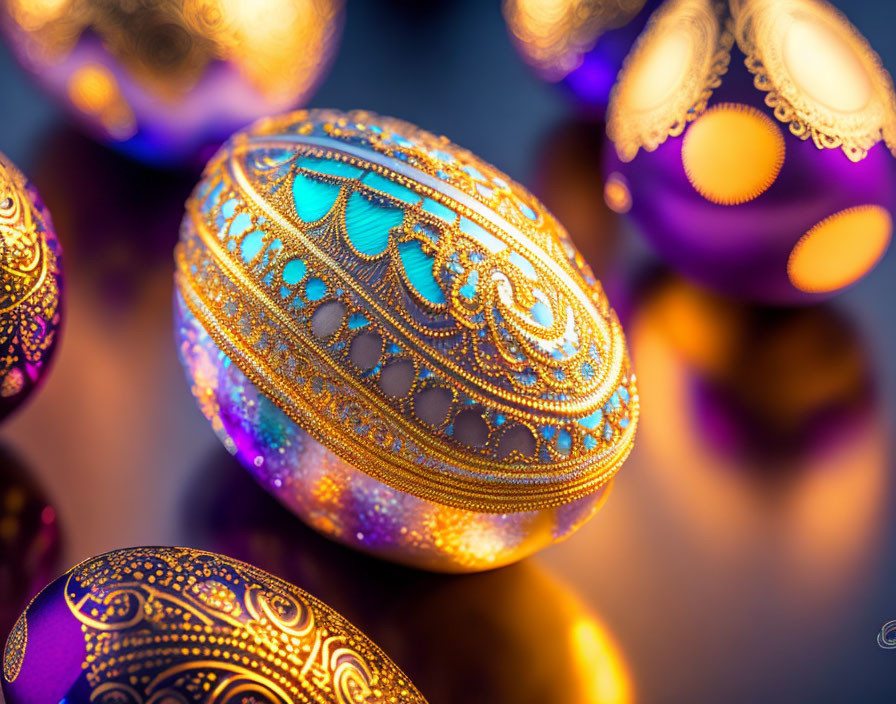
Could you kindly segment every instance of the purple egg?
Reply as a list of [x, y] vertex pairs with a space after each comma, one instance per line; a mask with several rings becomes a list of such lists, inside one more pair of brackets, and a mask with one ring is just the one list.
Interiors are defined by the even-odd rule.
[[61, 251], [49, 214], [35, 188], [15, 166], [0, 153], [0, 277], [0, 418], [10, 415], [45, 378], [60, 333], [63, 286]]
[[[710, 17], [686, 15], [687, 1], [668, 4], [645, 31], [620, 76], [608, 118], [608, 133], [614, 144], [605, 151], [606, 201], [617, 212], [627, 212], [659, 255], [682, 274], [727, 295], [768, 303], [799, 303], [828, 298], [864, 276], [881, 258], [891, 240], [894, 191], [893, 159], [881, 142], [889, 123], [878, 124], [879, 114], [891, 109], [892, 84], [863, 39], [851, 33], [844, 17], [820, 5], [809, 19], [772, 14], [784, 26], [782, 39], [770, 30], [755, 37], [740, 25], [747, 20], [735, 11], [732, 35]], [[805, 105], [825, 117], [821, 99], [826, 97], [802, 59], [778, 58], [771, 49], [787, 49], [795, 42], [813, 61], [814, 35], [828, 37], [851, 63], [842, 70], [868, 82], [867, 96], [852, 96], [847, 88], [834, 97], [844, 103], [865, 99], [868, 105], [849, 115], [865, 132], [826, 122], [817, 126], [801, 116]], [[682, 78], [679, 89], [666, 70], [677, 61], [692, 78]], [[784, 77], [800, 77], [796, 97], [786, 95]], [[755, 68], [760, 58], [779, 71]], [[801, 9], [805, 3], [794, 0], [781, 7]]]
[[307, 100], [328, 70], [341, 34], [343, 22], [343, 0], [165, 0], [149, 3], [50, 2], [37, 4], [26, 0], [0, 0], [2, 25], [15, 58], [97, 138], [144, 162], [168, 166], [186, 162], [201, 163], [229, 134], [264, 115], [292, 108]]

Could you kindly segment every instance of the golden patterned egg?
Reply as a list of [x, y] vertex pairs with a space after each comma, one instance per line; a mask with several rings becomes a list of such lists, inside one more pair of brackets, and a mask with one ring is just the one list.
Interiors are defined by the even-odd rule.
[[35, 188], [4, 155], [0, 152], [0, 286], [0, 419], [6, 417], [41, 383], [47, 371], [60, 332], [63, 284], [61, 251], [49, 214]]
[[425, 699], [380, 649], [340, 615], [304, 591], [254, 567], [222, 556], [185, 548], [134, 548], [108, 553], [81, 563], [45, 588], [20, 617], [9, 636], [3, 660], [3, 692], [8, 704], [119, 704], [129, 703], [285, 704], [425, 704]]
[[477, 570], [511, 562], [571, 533], [592, 515], [632, 445], [637, 416], [637, 394], [621, 328], [602, 290], [561, 226], [532, 195], [471, 153], [404, 122], [363, 112], [304, 111], [263, 121], [233, 137], [210, 162], [188, 205], [177, 252], [176, 301], [180, 353], [198, 401], [221, 439], [257, 479], [313, 527], [349, 545], [399, 561], [438, 570]]
[[213, 149], [235, 130], [268, 113], [302, 105], [323, 78], [335, 54], [343, 25], [343, 0], [155, 0], [151, 2], [120, 2], [116, 0], [0, 0], [0, 20], [14, 55], [63, 104], [99, 138], [146, 162], [169, 164], [191, 159], [209, 147]]

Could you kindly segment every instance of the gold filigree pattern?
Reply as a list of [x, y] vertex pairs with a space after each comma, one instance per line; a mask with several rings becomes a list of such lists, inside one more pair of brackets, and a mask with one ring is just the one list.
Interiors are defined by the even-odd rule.
[[[525, 190], [465, 150], [403, 122], [364, 113], [310, 111], [264, 121], [235, 137], [212, 162], [189, 204], [177, 253], [179, 293], [216, 343], [253, 383], [332, 451], [381, 481], [414, 495], [471, 510], [502, 512], [556, 506], [592, 492], [613, 475], [630, 449], [637, 413], [637, 397], [620, 326], [594, 277], [554, 218]], [[388, 380], [397, 364], [408, 371], [403, 385]]]
[[89, 560], [72, 570], [66, 578], [65, 599], [72, 614], [81, 622], [86, 646], [82, 680], [91, 701], [100, 704], [144, 704], [170, 702], [215, 704], [251, 702], [273, 704], [309, 703], [328, 704], [425, 704], [424, 700], [402, 672], [377, 647], [339, 615], [303, 591], [244, 563], [209, 553], [183, 548], [137, 548], [114, 552]]
[[36, 203], [25, 177], [0, 154], [0, 284], [0, 401], [18, 395], [37, 378], [56, 340], [60, 314], [60, 265], [55, 237], [46, 211]]
[[620, 159], [630, 162], [641, 148], [651, 152], [671, 136], [680, 135], [688, 124], [704, 111], [714, 89], [720, 85], [722, 76], [727, 70], [734, 38], [728, 29], [725, 5], [707, 0], [669, 0], [653, 15], [626, 60], [611, 94], [607, 119], [607, 134], [614, 143]]
[[3, 665], [3, 674], [6, 681], [12, 683], [17, 679], [23, 662], [27, 645], [27, 610], [19, 616], [7, 639], [4, 652]]
[[883, 139], [896, 155], [896, 99], [891, 78], [883, 67], [879, 57], [843, 14], [823, 0], [731, 0], [736, 42], [746, 56], [746, 66], [754, 76], [755, 87], [767, 93], [765, 103], [773, 109], [777, 119], [789, 126], [791, 133], [805, 140], [810, 138], [820, 148], [839, 148], [853, 161], [860, 161], [873, 146]]

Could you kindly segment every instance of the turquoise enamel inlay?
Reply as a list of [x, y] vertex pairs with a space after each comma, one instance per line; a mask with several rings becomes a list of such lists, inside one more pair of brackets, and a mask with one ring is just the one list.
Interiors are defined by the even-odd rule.
[[223, 189], [223, 182], [219, 182], [211, 192], [205, 199], [203, 205], [203, 211], [208, 213], [218, 200]]
[[433, 275], [434, 258], [423, 251], [419, 240], [409, 240], [399, 244], [399, 254], [408, 279], [416, 290], [423, 298], [432, 303], [438, 305], [446, 303], [444, 293]]
[[448, 223], [453, 223], [457, 217], [455, 212], [446, 206], [427, 197], [423, 202], [422, 209], [435, 217]]
[[466, 284], [460, 288], [460, 295], [469, 301], [472, 301], [476, 295], [476, 290], [479, 279], [479, 272], [473, 269], [468, 276]]
[[225, 219], [230, 219], [235, 214], [237, 205], [239, 201], [235, 198], [231, 198], [222, 205], [221, 209], [221, 213]]
[[297, 214], [301, 220], [307, 223], [319, 220], [330, 210], [340, 191], [340, 186], [319, 180], [301, 173], [297, 173], [293, 182], [293, 195]]
[[289, 285], [296, 285], [305, 275], [307, 267], [304, 261], [300, 259], [293, 259], [284, 266], [282, 277], [284, 282]]
[[478, 242], [490, 252], [495, 253], [503, 250], [506, 246], [503, 242], [470, 219], [461, 217], [460, 222], [460, 229], [468, 235]]
[[351, 179], [357, 178], [363, 173], [363, 169], [352, 165], [345, 162], [332, 159], [324, 159], [313, 157], [304, 157], [298, 161], [298, 166], [309, 170], [319, 174], [339, 177]]
[[375, 204], [359, 192], [354, 192], [348, 199], [345, 214], [346, 229], [352, 245], [360, 252], [368, 256], [377, 256], [386, 250], [389, 240], [390, 229], [400, 226], [404, 218], [404, 211], [396, 207]]
[[256, 230], [245, 237], [242, 242], [240, 252], [243, 259], [247, 264], [254, 259], [261, 249], [264, 243], [264, 232]]
[[543, 301], [537, 300], [530, 309], [530, 314], [535, 322], [544, 327], [550, 327], [553, 323], [553, 315], [549, 306], [544, 303]]
[[409, 189], [387, 178], [376, 172], [370, 171], [362, 177], [361, 182], [367, 186], [389, 195], [407, 204], [413, 204], [421, 201], [421, 196]]
[[628, 404], [630, 400], [630, 395], [628, 390], [625, 386], [621, 386], [617, 389], [617, 393], [624, 403]]
[[519, 252], [513, 251], [509, 256], [509, 260], [518, 268], [519, 268], [524, 275], [531, 280], [537, 280], [537, 274], [533, 265], [529, 260], [522, 256]]
[[557, 436], [556, 445], [557, 451], [563, 454], [567, 454], [570, 452], [572, 445], [572, 439], [570, 433], [565, 429], [560, 429]]
[[527, 218], [533, 221], [537, 221], [538, 217], [534, 210], [530, 207], [521, 201], [518, 201], [517, 203], [520, 210]]
[[252, 217], [247, 213], [244, 212], [237, 215], [233, 220], [228, 230], [228, 232], [231, 236], [238, 237], [248, 230], [252, 225]]
[[601, 409], [598, 409], [588, 416], [585, 417], [578, 420], [578, 424], [590, 430], [597, 428], [600, 424], [603, 418], [603, 413]]
[[321, 278], [311, 278], [306, 285], [306, 289], [305, 293], [306, 297], [309, 301], [316, 301], [321, 299], [327, 293], [327, 285]]
[[590, 435], [586, 435], [583, 440], [583, 444], [586, 450], [593, 450], [598, 444], [596, 439]]
[[349, 319], [348, 325], [349, 329], [353, 330], [362, 328], [368, 325], [369, 321], [363, 314], [357, 313], [353, 313]]

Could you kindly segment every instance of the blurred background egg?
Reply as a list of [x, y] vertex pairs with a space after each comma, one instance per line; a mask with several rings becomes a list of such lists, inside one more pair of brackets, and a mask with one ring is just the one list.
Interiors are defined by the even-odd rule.
[[343, 0], [165, 0], [150, 3], [103, 0], [3, 0], [2, 22], [9, 44], [18, 60], [99, 139], [143, 161], [159, 165], [194, 162], [198, 164], [232, 132], [263, 115], [288, 109], [306, 101], [328, 70], [340, 38], [343, 22]]
[[543, 80], [562, 84], [581, 106], [602, 115], [615, 79], [624, 59], [653, 10], [659, 5], [661, 0], [504, 0], [502, 7], [509, 34], [519, 54]]
[[826, 299], [865, 276], [881, 258], [890, 243], [896, 186], [891, 148], [896, 111], [892, 82], [871, 48], [842, 15], [821, 0], [789, 0], [773, 6], [763, 1], [732, 3], [733, 19], [692, 0], [670, 0], [653, 16], [619, 76], [608, 115], [607, 131], [613, 144], [605, 151], [605, 200], [611, 209], [628, 214], [661, 257], [684, 275], [727, 294], [764, 303], [796, 303]]

